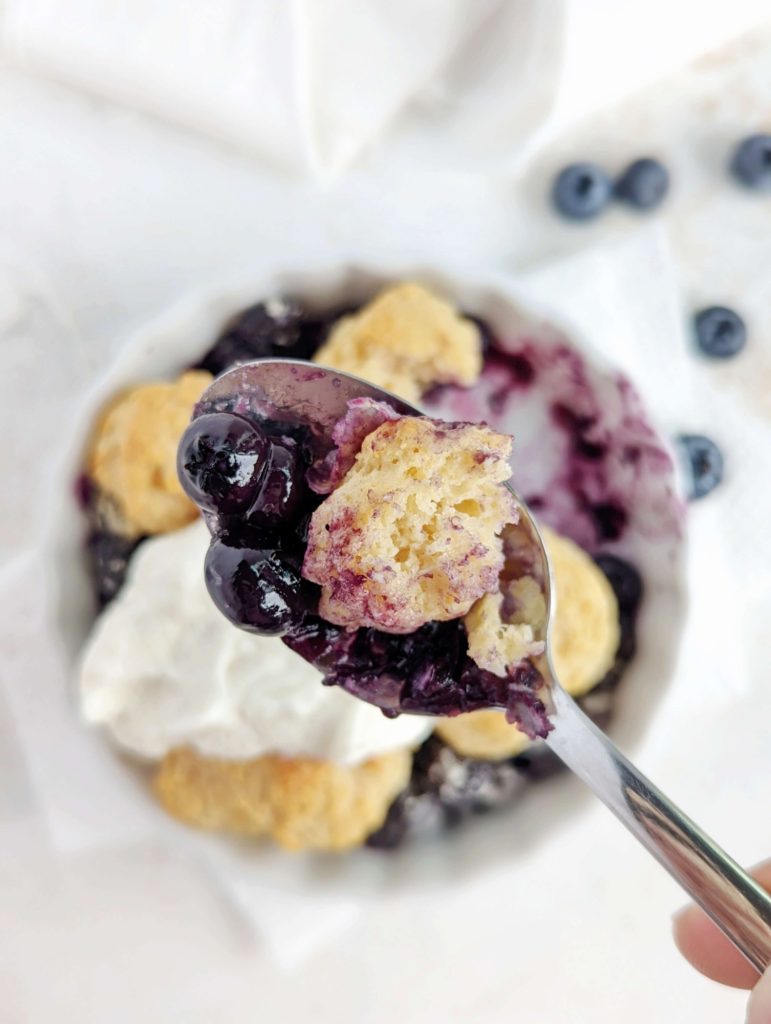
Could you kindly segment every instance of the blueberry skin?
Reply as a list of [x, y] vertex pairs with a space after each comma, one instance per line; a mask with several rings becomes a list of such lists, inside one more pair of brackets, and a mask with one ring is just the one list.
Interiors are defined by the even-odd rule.
[[212, 541], [205, 560], [204, 575], [207, 588], [214, 603], [231, 622], [245, 630], [265, 636], [281, 636], [302, 619], [310, 604], [310, 587], [302, 578], [299, 572], [283, 554], [274, 548], [256, 548], [243, 547], [222, 536]]
[[291, 299], [277, 297], [253, 305], [242, 311], [230, 320], [217, 340], [198, 365], [216, 376], [235, 364], [269, 356], [307, 358], [310, 354], [303, 340], [304, 314], [298, 303]]
[[271, 438], [269, 461], [258, 493], [246, 514], [247, 521], [261, 527], [276, 528], [295, 519], [300, 511], [302, 502], [307, 493], [305, 482], [305, 465], [298, 445], [289, 437]]
[[643, 584], [641, 576], [636, 567], [627, 561], [610, 553], [600, 553], [595, 558], [595, 562], [608, 579], [615, 594], [620, 610], [625, 613], [634, 614], [637, 610], [642, 598], [643, 590]]
[[704, 435], [682, 435], [677, 439], [687, 470], [687, 486], [689, 500], [698, 500], [712, 492], [721, 482], [723, 478], [724, 460], [721, 450], [714, 441]]
[[144, 538], [128, 539], [115, 534], [107, 530], [96, 528], [88, 535], [87, 548], [94, 580], [97, 599], [100, 610], [116, 597], [124, 583], [130, 560], [137, 546]]
[[747, 336], [746, 325], [740, 316], [730, 308], [718, 306], [704, 308], [694, 316], [694, 328], [697, 345], [706, 356], [718, 359], [728, 359], [738, 354], [745, 347]]
[[607, 206], [612, 198], [613, 188], [610, 178], [602, 168], [592, 163], [583, 162], [570, 165], [563, 169], [555, 179], [552, 191], [552, 201], [557, 210], [568, 219], [577, 220], [586, 220], [598, 216]]
[[198, 417], [187, 428], [180, 442], [177, 457], [177, 472], [183, 490], [201, 509], [231, 515], [247, 509], [254, 500], [266, 471], [270, 446], [267, 438], [258, 426], [239, 416], [227, 413], [210, 413]]
[[622, 173], [615, 183], [615, 196], [639, 211], [650, 211], [661, 203], [669, 191], [670, 179], [669, 172], [661, 162], [653, 158], [645, 158], [636, 159]]
[[733, 152], [730, 168], [735, 179], [748, 188], [764, 191], [771, 191], [771, 134], [755, 134], [741, 141]]

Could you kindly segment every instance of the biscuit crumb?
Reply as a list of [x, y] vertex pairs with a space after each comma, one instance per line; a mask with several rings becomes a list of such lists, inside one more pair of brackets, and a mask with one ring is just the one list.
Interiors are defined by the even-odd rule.
[[515, 500], [503, 484], [511, 472], [508, 461], [512, 440], [482, 425], [445, 423], [417, 416], [384, 423], [366, 437], [354, 463], [339, 486], [313, 513], [302, 575], [321, 586], [320, 616], [347, 628], [372, 627], [393, 633], [410, 633], [430, 621], [444, 621], [464, 615], [482, 594], [496, 591], [503, 560], [501, 529], [518, 518]]
[[205, 829], [272, 838], [287, 850], [343, 850], [359, 845], [384, 822], [388, 807], [409, 782], [412, 759], [411, 751], [403, 749], [383, 754], [358, 765], [344, 766], [329, 761], [268, 755], [245, 761], [226, 761], [206, 757], [184, 747], [168, 753], [159, 766], [153, 784], [158, 800], [171, 815], [187, 823]]
[[[605, 576], [588, 554], [571, 541], [543, 527], [541, 532], [551, 560], [556, 600], [554, 620], [552, 624], [552, 655], [556, 672], [566, 690], [574, 696], [584, 695], [600, 682], [613, 665], [620, 638], [619, 613], [615, 596]], [[518, 631], [521, 623], [535, 622], [544, 614], [542, 590], [530, 576], [514, 581], [517, 598], [508, 617], [502, 622], [499, 611], [508, 603], [495, 594], [481, 599], [466, 617], [470, 656], [482, 659], [489, 671], [495, 671], [512, 657], [511, 649], [521, 641], [519, 632], [506, 634], [512, 622]], [[436, 734], [462, 756], [491, 760], [500, 760], [516, 756], [529, 746], [529, 739], [514, 726], [507, 723], [503, 711], [483, 710], [441, 720], [436, 727]], [[496, 650], [496, 640], [502, 630], [504, 641]]]
[[[506, 593], [486, 594], [475, 603], [465, 617], [465, 624], [468, 640], [468, 654], [478, 666], [500, 677], [505, 677], [525, 658], [543, 654], [544, 644], [541, 638], [545, 621], [545, 601], [540, 588], [532, 577], [523, 577], [506, 585]], [[502, 610], [507, 597], [511, 600], [517, 600], [517, 619], [508, 616], [504, 619]]]
[[111, 526], [126, 537], [162, 533], [177, 529], [193, 521], [199, 515], [196, 507], [184, 493], [177, 478], [176, 457], [179, 441], [190, 420], [194, 405], [213, 378], [207, 371], [188, 371], [172, 382], [154, 382], [138, 386], [119, 396], [104, 412], [98, 425], [87, 463], [87, 470], [113, 511]]
[[472, 385], [482, 371], [481, 333], [473, 322], [459, 315], [449, 303], [418, 284], [403, 283], [382, 292], [358, 312], [340, 319], [333, 328], [328, 339], [312, 358], [317, 363], [359, 376], [409, 401], [416, 401], [433, 384]]

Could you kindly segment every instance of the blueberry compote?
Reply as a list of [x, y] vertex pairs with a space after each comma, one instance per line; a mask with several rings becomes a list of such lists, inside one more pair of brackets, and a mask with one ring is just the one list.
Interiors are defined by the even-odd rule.
[[286, 427], [267, 418], [247, 417], [245, 404], [239, 413], [221, 410], [211, 412], [204, 397], [198, 414], [184, 434], [178, 452], [178, 469], [183, 488], [204, 512], [213, 536], [205, 564], [205, 582], [216, 605], [236, 626], [265, 635], [282, 637], [287, 645], [320, 670], [327, 684], [337, 686], [393, 715], [405, 712], [444, 716], [492, 706], [504, 707], [530, 736], [545, 736], [549, 729], [546, 709], [538, 693], [543, 678], [529, 660], [504, 679], [479, 668], [468, 655], [465, 630], [460, 620], [427, 624], [411, 634], [391, 634], [366, 627], [349, 631], [318, 616], [319, 589], [300, 575], [308, 519], [322, 499], [307, 486], [306, 477], [313, 461], [311, 437], [295, 426], [291, 437], [285, 434]]

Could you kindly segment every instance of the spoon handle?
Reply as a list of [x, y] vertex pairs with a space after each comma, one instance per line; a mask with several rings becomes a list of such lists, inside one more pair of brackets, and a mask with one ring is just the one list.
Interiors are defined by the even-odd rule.
[[771, 963], [771, 897], [640, 772], [633, 766], [558, 685], [552, 693], [557, 712], [553, 718], [554, 728], [547, 740], [550, 747], [574, 773], [578, 775], [705, 911], [736, 947], [761, 974]]

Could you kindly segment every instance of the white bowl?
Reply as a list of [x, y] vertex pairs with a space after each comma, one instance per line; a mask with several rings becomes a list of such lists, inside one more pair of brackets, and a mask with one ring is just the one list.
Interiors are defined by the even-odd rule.
[[[562, 335], [578, 348], [600, 380], [611, 381], [617, 372], [591, 348], [591, 343], [531, 304], [511, 281], [490, 276], [478, 281], [466, 271], [411, 267], [346, 267], [294, 270], [214, 286], [206, 293], [189, 297], [135, 335], [86, 401], [60, 473], [61, 506], [55, 509], [49, 539], [54, 628], [71, 672], [94, 618], [94, 603], [83, 546], [86, 524], [74, 490], [97, 411], [109, 397], [128, 386], [151, 378], [172, 376], [202, 357], [229, 316], [260, 298], [283, 292], [300, 297], [312, 308], [324, 309], [360, 301], [391, 280], [418, 279], [454, 298], [462, 308], [487, 320], [494, 329], [550, 338]], [[326, 892], [334, 879], [341, 892], [414, 882], [438, 881], [445, 876], [441, 864], [452, 873], [484, 870], [494, 859], [513, 857], [512, 827], [517, 828], [517, 852], [538, 843], [545, 829], [559, 828], [565, 817], [584, 805], [572, 780], [563, 777], [533, 786], [516, 807], [475, 821], [437, 842], [387, 855], [364, 850], [341, 858], [296, 858], [261, 846], [250, 850], [251, 865], [261, 866], [266, 876], [293, 887], [315, 886], [321, 877]], [[633, 751], [673, 673], [686, 607], [682, 537], [654, 534], [648, 536], [631, 534], [620, 547], [620, 553], [631, 556], [644, 575], [646, 596], [638, 622], [638, 652], [622, 681], [610, 732], [627, 752]], [[225, 837], [212, 837], [179, 828], [174, 833], [183, 841], [211, 849], [213, 842], [231, 850], [233, 872], [239, 872], [244, 846]], [[664, 482], [671, 491], [677, 490], [673, 469]], [[104, 758], [116, 757], [105, 740]], [[72, 715], [79, 714], [73, 697]]]

